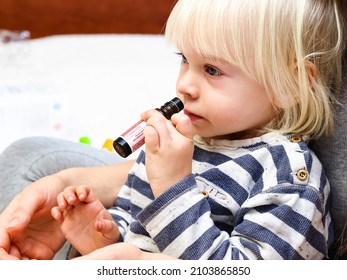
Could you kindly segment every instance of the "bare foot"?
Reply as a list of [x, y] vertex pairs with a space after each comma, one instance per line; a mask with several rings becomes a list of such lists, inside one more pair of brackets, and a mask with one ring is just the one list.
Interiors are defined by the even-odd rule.
[[58, 206], [52, 208], [52, 214], [53, 218], [61, 222], [61, 229], [64, 234], [66, 239], [83, 255], [87, 254], [97, 249], [116, 242], [118, 241], [119, 233], [118, 228], [111, 215], [88, 186], [81, 185], [83, 186], [71, 186], [66, 188], [63, 192], [58, 195], [57, 200]]

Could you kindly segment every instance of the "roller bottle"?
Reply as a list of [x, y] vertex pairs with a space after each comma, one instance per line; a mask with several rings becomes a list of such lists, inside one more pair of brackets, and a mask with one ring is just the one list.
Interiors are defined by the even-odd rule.
[[[143, 145], [145, 141], [143, 132], [146, 124], [142, 119], [132, 126], [122, 134], [113, 142], [113, 146], [116, 152], [121, 156], [125, 158], [134, 152]], [[170, 120], [172, 115], [181, 111], [184, 107], [183, 103], [179, 98], [175, 97], [171, 101], [167, 102], [159, 108], [155, 109], [161, 112], [166, 119]]]

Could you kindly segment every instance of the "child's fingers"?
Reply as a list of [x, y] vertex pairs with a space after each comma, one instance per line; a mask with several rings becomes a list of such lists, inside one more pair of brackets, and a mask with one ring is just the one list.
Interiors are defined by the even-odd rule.
[[191, 121], [187, 115], [183, 114], [174, 114], [171, 120], [173, 125], [177, 130], [180, 133], [184, 136], [188, 138], [192, 139], [194, 135], [193, 134], [193, 129]]
[[[154, 116], [149, 119], [148, 119], [146, 128], [145, 127], [145, 133], [146, 145], [148, 144], [148, 140], [150, 139], [154, 141], [154, 144], [158, 145], [159, 147], [166, 143], [161, 143], [161, 138], [166, 139], [167, 139], [171, 137], [170, 132], [170, 127], [172, 127], [172, 123], [161, 116]], [[150, 135], [148, 135], [148, 129], [146, 132], [146, 130], [149, 126], [151, 128], [154, 130], [149, 130], [150, 131]]]
[[146, 141], [146, 148], [150, 150], [153, 154], [154, 153], [159, 149], [160, 144], [159, 139], [159, 135], [155, 128], [151, 126], [147, 125], [144, 130], [144, 133]]
[[142, 120], [146, 121], [147, 122], [149, 118], [156, 116], [157, 117], [165, 118], [160, 112], [154, 109], [150, 109], [150, 110], [143, 112], [141, 115]]

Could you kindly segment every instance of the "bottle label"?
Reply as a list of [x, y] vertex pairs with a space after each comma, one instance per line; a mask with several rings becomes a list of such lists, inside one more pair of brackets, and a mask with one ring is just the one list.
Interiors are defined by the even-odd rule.
[[144, 144], [145, 140], [143, 132], [145, 127], [146, 127], [146, 122], [145, 122], [142, 120], [140, 120], [131, 127], [121, 135], [131, 148], [132, 152], [136, 151], [136, 150]]

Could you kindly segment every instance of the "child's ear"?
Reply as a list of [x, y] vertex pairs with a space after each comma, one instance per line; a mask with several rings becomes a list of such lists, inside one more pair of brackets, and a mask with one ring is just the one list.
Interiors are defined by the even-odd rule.
[[309, 61], [305, 61], [305, 66], [307, 74], [308, 74], [309, 84], [312, 90], [314, 84], [317, 80], [318, 76], [318, 71], [316, 66], [313, 62]]
[[[318, 77], [318, 71], [316, 66], [313, 62], [306, 60], [305, 60], [304, 64], [305, 68], [308, 78], [308, 84], [311, 89], [314, 87], [314, 83], [317, 81]], [[299, 96], [294, 96], [293, 95], [292, 100], [289, 100], [283, 104], [278, 100], [274, 98], [274, 105], [279, 108], [284, 108], [292, 106], [298, 102]], [[296, 62], [292, 64], [291, 69], [296, 77], [297, 79], [298, 71], [298, 66], [297, 62]]]
[[[312, 86], [313, 87], [315, 81], [317, 81], [318, 75], [318, 71], [316, 66], [313, 62], [306, 60], [305, 60], [304, 64], [308, 78], [309, 85], [312, 90]], [[297, 75], [298, 73], [298, 67], [297, 63], [294, 63], [292, 67], [294, 74]]]

